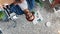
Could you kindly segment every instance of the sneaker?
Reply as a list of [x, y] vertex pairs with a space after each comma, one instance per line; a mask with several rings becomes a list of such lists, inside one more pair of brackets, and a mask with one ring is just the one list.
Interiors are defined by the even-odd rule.
[[3, 34], [2, 31], [1, 27], [0, 30], [0, 34]]

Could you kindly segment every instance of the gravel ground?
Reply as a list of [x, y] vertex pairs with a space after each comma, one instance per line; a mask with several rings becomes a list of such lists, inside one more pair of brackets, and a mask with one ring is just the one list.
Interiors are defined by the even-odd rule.
[[[58, 34], [58, 30], [60, 30], [60, 18], [58, 17], [56, 17], [56, 16], [51, 8], [49, 7], [47, 1], [45, 5], [44, 3], [44, 8], [42, 8], [41, 7], [40, 12], [44, 19], [43, 21], [38, 23], [35, 25], [31, 22], [29, 22], [26, 20], [24, 15], [20, 15], [19, 17], [20, 18], [15, 21], [17, 21], [15, 29], [14, 27], [14, 22], [10, 20], [9, 22], [0, 22], [0, 28], [2, 28], [2, 30], [3, 34]], [[51, 26], [49, 27], [46, 26], [47, 21], [48, 22], [51, 22]], [[38, 9], [39, 9], [39, 8], [38, 7]]]

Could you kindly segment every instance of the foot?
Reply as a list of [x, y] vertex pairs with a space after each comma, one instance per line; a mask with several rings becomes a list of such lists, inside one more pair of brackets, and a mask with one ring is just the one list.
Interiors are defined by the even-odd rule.
[[26, 15], [26, 19], [29, 21], [33, 21], [35, 17], [33, 14], [34, 13], [28, 12]]

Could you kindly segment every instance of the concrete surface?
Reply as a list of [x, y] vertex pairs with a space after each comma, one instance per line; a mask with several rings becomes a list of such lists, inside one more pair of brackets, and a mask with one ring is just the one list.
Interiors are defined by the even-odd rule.
[[[14, 26], [12, 21], [6, 22], [0, 22], [0, 28], [2, 28], [2, 30], [3, 34], [58, 34], [58, 30], [60, 30], [60, 18], [55, 15], [52, 9], [48, 6], [48, 2], [44, 2], [47, 4], [44, 4], [44, 8], [42, 8], [40, 9], [40, 13], [41, 13], [44, 19], [41, 23], [40, 21], [38, 24], [35, 25], [31, 23], [33, 22], [29, 22], [26, 20], [24, 15], [20, 15], [19, 19], [17, 19], [17, 23], [15, 24], [17, 25], [14, 29], [13, 25]], [[46, 24], [48, 21], [51, 22], [51, 26], [49, 27], [46, 26]], [[38, 9], [39, 9], [39, 8], [38, 7]]]

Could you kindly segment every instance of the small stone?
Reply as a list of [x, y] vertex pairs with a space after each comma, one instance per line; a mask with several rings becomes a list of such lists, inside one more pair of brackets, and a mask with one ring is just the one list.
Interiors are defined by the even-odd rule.
[[46, 25], [48, 27], [50, 27], [51, 26], [51, 22], [47, 22]]

